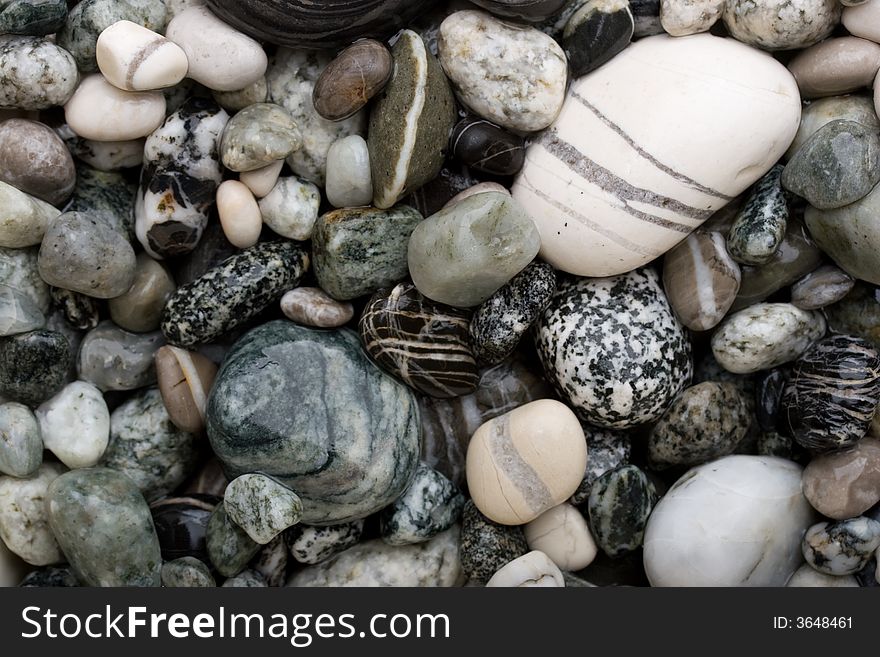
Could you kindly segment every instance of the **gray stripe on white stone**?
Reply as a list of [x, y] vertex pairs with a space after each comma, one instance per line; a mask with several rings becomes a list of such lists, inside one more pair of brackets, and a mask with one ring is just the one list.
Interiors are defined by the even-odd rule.
[[552, 494], [536, 471], [525, 461], [514, 446], [510, 432], [510, 418], [506, 414], [493, 420], [492, 431], [487, 440], [488, 447], [497, 470], [505, 473], [507, 478], [519, 491], [528, 505], [534, 512], [539, 513], [555, 505], [554, 498]]

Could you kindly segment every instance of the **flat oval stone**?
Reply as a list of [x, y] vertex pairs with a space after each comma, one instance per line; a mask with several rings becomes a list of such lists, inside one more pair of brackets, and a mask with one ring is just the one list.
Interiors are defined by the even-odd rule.
[[841, 6], [836, 0], [731, 0], [725, 6], [723, 17], [725, 26], [734, 38], [750, 45], [768, 50], [782, 50], [806, 48], [820, 41], [829, 35], [840, 20]]
[[51, 128], [39, 122], [22, 119], [10, 119], [0, 123], [0, 179], [31, 195], [53, 204], [61, 204], [73, 191], [76, 180], [76, 174], [72, 156], [62, 140]]
[[40, 244], [50, 223], [61, 214], [55, 207], [39, 199], [33, 197], [4, 182], [0, 181], [0, 247], [9, 248], [21, 248]]
[[261, 546], [250, 538], [246, 532], [229, 517], [224, 504], [218, 503], [208, 522], [206, 537], [207, 552], [211, 562], [220, 574], [226, 577], [232, 577], [241, 572], [255, 555], [259, 552]]
[[270, 477], [257, 473], [241, 475], [229, 483], [224, 496], [224, 506], [230, 519], [247, 533], [249, 537], [261, 546], [270, 542], [284, 530], [298, 523], [302, 515], [303, 505], [298, 495], [292, 490]]
[[815, 311], [804, 311], [790, 304], [778, 303], [760, 303], [732, 314], [721, 324], [713, 335], [711, 343], [714, 356], [720, 365], [727, 370], [739, 374], [746, 374], [774, 367], [796, 359], [826, 333], [826, 323], [822, 314]]
[[161, 328], [169, 343], [177, 347], [188, 348], [211, 341], [246, 322], [277, 301], [283, 293], [296, 285], [308, 268], [309, 258], [301, 245], [291, 242], [264, 242], [236, 254], [195, 280], [179, 287], [166, 304]]
[[9, 0], [0, 11], [0, 34], [8, 34], [42, 36], [56, 33], [64, 26], [68, 13], [68, 3], [64, 0]]
[[660, 0], [660, 21], [664, 30], [672, 36], [684, 36], [708, 31], [712, 26], [720, 20], [727, 0]]
[[850, 446], [864, 437], [870, 427], [880, 396], [880, 353], [866, 341], [852, 336], [838, 335], [829, 337], [815, 344], [798, 359], [783, 393], [780, 417], [780, 431], [791, 436], [802, 446], [817, 452], [829, 451]]
[[0, 109], [44, 110], [57, 105], [64, 105], [75, 92], [79, 78], [76, 63], [67, 51], [48, 40], [36, 37], [0, 35]]
[[165, 267], [144, 252], [137, 255], [134, 281], [127, 292], [110, 300], [108, 304], [108, 309], [113, 322], [121, 328], [135, 332], [150, 332], [158, 329], [161, 321], [161, 316], [166, 302], [176, 288], [173, 278]]
[[25, 405], [15, 402], [0, 403], [0, 474], [23, 478], [31, 475], [41, 466], [43, 455], [43, 444], [38, 422], [32, 411]]
[[788, 68], [797, 81], [803, 97], [808, 98], [831, 96], [853, 92], [866, 87], [870, 87], [880, 67], [880, 45], [864, 39], [849, 36], [829, 39], [804, 50], [788, 63]]
[[740, 263], [748, 265], [760, 265], [770, 260], [778, 249], [784, 237], [789, 216], [789, 209], [781, 181], [784, 168], [780, 165], [775, 165], [754, 187], [745, 204], [735, 217], [727, 236], [727, 249], [732, 258]]
[[801, 491], [801, 468], [793, 462], [773, 457], [734, 455], [693, 468], [680, 478], [658, 502], [648, 521], [644, 541], [644, 565], [651, 586], [783, 586], [802, 562], [799, 547], [803, 533], [813, 520], [813, 511]]
[[167, 561], [189, 556], [199, 559], [204, 562], [209, 562], [206, 544], [207, 524], [220, 498], [209, 495], [196, 494], [168, 498], [155, 502], [150, 506], [163, 558]]
[[585, 518], [573, 505], [565, 503], [545, 512], [524, 527], [525, 536], [530, 549], [540, 551], [547, 555], [557, 567], [564, 571], [579, 571], [587, 567], [597, 555], [598, 550]]
[[316, 110], [323, 118], [333, 121], [346, 119], [358, 112], [375, 96], [381, 92], [393, 74], [393, 61], [389, 50], [384, 44], [372, 39], [365, 39], [356, 42], [341, 52], [323, 71], [317, 81], [313, 93], [313, 102]]
[[90, 468], [67, 473], [54, 480], [50, 486], [47, 500], [50, 526], [58, 542], [79, 580], [90, 586], [160, 586], [160, 571], [162, 563], [159, 544], [148, 506], [134, 484], [123, 474], [103, 468]]
[[159, 389], [171, 422], [183, 431], [191, 433], [200, 433], [204, 428], [207, 397], [217, 373], [217, 366], [203, 355], [170, 346], [163, 346], [155, 353], [155, 363]]
[[518, 558], [499, 569], [486, 584], [486, 587], [528, 588], [533, 587], [564, 587], [564, 579], [561, 571], [546, 554], [540, 551], [534, 550]]
[[810, 527], [805, 534], [802, 545], [803, 555], [809, 565], [823, 574], [838, 576], [851, 575], [857, 573], [867, 564], [873, 553], [880, 545], [880, 522], [864, 517], [858, 517], [832, 523], [822, 522]]
[[299, 324], [321, 328], [335, 328], [346, 324], [354, 317], [354, 309], [351, 303], [336, 301], [319, 288], [305, 287], [300, 287], [286, 293], [281, 300], [281, 309], [285, 316]]
[[866, 437], [851, 447], [813, 458], [804, 470], [803, 481], [804, 494], [815, 509], [823, 515], [836, 520], [842, 520], [863, 514], [880, 501], [880, 442], [876, 438]]
[[[712, 215], [768, 172], [788, 147], [799, 125], [801, 101], [795, 82], [783, 66], [771, 58], [733, 40], [704, 34], [678, 38], [659, 36], [638, 41], [600, 69], [573, 82], [554, 128], [538, 136], [527, 150], [525, 164], [513, 186], [512, 194], [535, 220], [541, 235], [541, 256], [554, 267], [576, 275], [594, 277], [616, 275], [642, 266], [667, 252]], [[643, 97], [653, 98], [650, 121], [638, 107]], [[632, 92], [608, 94], [623, 78]], [[699, 150], [681, 149], [684, 143], [701, 143]], [[731, 97], [728, 90], [735, 87], [743, 92]], [[754, 135], [745, 142], [741, 134]]]
[[298, 563], [313, 565], [323, 562], [355, 545], [360, 541], [364, 526], [364, 520], [360, 519], [347, 523], [319, 527], [302, 525], [298, 525], [284, 533], [292, 556]]
[[327, 153], [326, 180], [325, 192], [331, 205], [338, 208], [353, 207], [369, 205], [373, 197], [373, 189], [369, 150], [366, 141], [360, 135], [350, 135], [334, 142]]
[[157, 331], [141, 334], [137, 334], [123, 330], [106, 319], [86, 334], [80, 346], [77, 363], [78, 374], [82, 379], [90, 382], [103, 391], [114, 390], [131, 390], [149, 385], [156, 381], [156, 374], [153, 361], [154, 354], [164, 343], [163, 335]]
[[162, 586], [168, 588], [184, 587], [188, 588], [203, 587], [216, 587], [216, 583], [209, 569], [203, 562], [196, 558], [187, 556], [163, 564], [161, 571], [161, 578]]
[[563, 35], [562, 43], [570, 65], [572, 78], [579, 78], [607, 63], [629, 45], [632, 39], [635, 26], [635, 22], [629, 4], [620, 0], [591, 0], [582, 4], [566, 23]]
[[295, 176], [281, 178], [269, 193], [258, 202], [263, 222], [278, 235], [300, 241], [305, 241], [311, 239], [318, 217], [322, 194], [316, 186]]
[[[297, 492], [304, 504], [303, 523], [319, 525], [334, 524], [364, 517], [392, 503], [409, 484], [418, 459], [419, 426], [415, 400], [407, 388], [381, 373], [364, 356], [355, 333], [345, 330], [329, 332], [310, 330], [286, 321], [272, 321], [246, 334], [227, 355], [208, 399], [207, 422], [209, 441], [229, 476], [259, 471], [274, 477]], [[332, 374], [332, 385], [319, 384]]]
[[100, 390], [88, 383], [81, 381], [76, 381], [67, 385], [53, 397], [37, 407], [36, 414], [44, 446], [70, 469], [87, 468], [94, 466], [99, 462], [107, 447], [110, 434], [110, 413]]
[[227, 239], [232, 245], [242, 249], [252, 247], [258, 242], [263, 226], [262, 218], [256, 198], [248, 187], [243, 182], [232, 180], [226, 180], [217, 188], [217, 210], [223, 231]]
[[805, 310], [813, 310], [823, 308], [841, 300], [852, 290], [855, 283], [853, 278], [835, 266], [825, 265], [812, 272], [798, 281], [791, 289], [791, 301], [793, 305]]
[[0, 540], [14, 553], [31, 565], [41, 566], [65, 562], [65, 558], [49, 526], [46, 501], [48, 488], [54, 480], [68, 470], [60, 464], [46, 462], [29, 478], [0, 477]]
[[663, 292], [657, 275], [652, 269], [642, 269], [617, 277], [602, 279], [563, 279], [553, 299], [536, 324], [535, 343], [548, 379], [583, 419], [596, 426], [611, 428], [627, 428], [659, 419], [672, 399], [689, 383], [692, 373], [690, 341], [674, 316]]
[[478, 377], [476, 362], [469, 341], [470, 313], [427, 300], [411, 283], [401, 283], [389, 291], [380, 291], [371, 298], [359, 321], [359, 333], [365, 350], [376, 364], [420, 393], [439, 398], [455, 397], [472, 393], [477, 389]]
[[174, 86], [186, 77], [189, 65], [186, 53], [178, 46], [161, 35], [131, 21], [124, 20], [115, 23], [103, 31], [98, 38], [96, 45], [96, 57], [98, 68], [109, 82], [120, 89], [130, 91], [145, 91], [161, 89]]
[[530, 551], [521, 526], [500, 525], [485, 517], [478, 509], [471, 499], [465, 503], [462, 515], [460, 555], [462, 570], [471, 582], [484, 584], [504, 565]]
[[486, 120], [465, 118], [455, 126], [450, 139], [450, 150], [453, 156], [474, 170], [493, 175], [516, 175], [524, 164], [524, 140], [520, 137], [504, 130]]
[[380, 513], [380, 532], [384, 543], [391, 545], [406, 545], [424, 542], [445, 531], [457, 523], [461, 515], [465, 500], [464, 496], [452, 482], [440, 473], [424, 464], [419, 463], [412, 481], [408, 487], [396, 501]]
[[488, 192], [470, 197], [431, 216], [417, 226], [410, 237], [408, 252], [409, 271], [413, 281], [422, 294], [440, 303], [465, 308], [480, 305], [527, 266], [536, 256], [540, 247], [540, 237], [533, 221], [520, 205], [508, 195], [495, 192]]
[[226, 125], [220, 145], [221, 160], [226, 168], [238, 172], [252, 171], [285, 158], [301, 146], [302, 136], [290, 113], [281, 106], [270, 103], [258, 103], [250, 106], [235, 114]]
[[0, 393], [12, 400], [35, 406], [52, 396], [61, 386], [65, 380], [68, 372], [71, 350], [70, 344], [66, 336], [59, 332], [48, 330], [37, 330], [0, 339]]
[[601, 475], [593, 485], [587, 505], [591, 527], [598, 546], [610, 557], [618, 557], [636, 550], [642, 545], [646, 524], [658, 497], [656, 490], [644, 472], [634, 465], [626, 465]]
[[162, 125], [165, 118], [166, 106], [165, 98], [160, 91], [143, 91], [137, 92], [120, 90], [109, 83], [101, 75], [95, 74], [83, 79], [70, 99], [64, 106], [65, 118], [70, 128], [80, 137], [97, 141], [125, 141], [147, 136]]
[[801, 124], [794, 140], [786, 153], [787, 161], [822, 127], [835, 120], [845, 120], [852, 121], [880, 131], [880, 120], [875, 111], [871, 98], [861, 95], [845, 95], [813, 100], [810, 104], [804, 107], [801, 119]]

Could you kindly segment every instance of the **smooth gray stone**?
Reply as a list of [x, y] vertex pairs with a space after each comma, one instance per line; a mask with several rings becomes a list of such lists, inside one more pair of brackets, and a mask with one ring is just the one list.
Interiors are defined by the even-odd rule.
[[49, 525], [79, 580], [89, 586], [112, 587], [128, 586], [143, 587], [158, 587], [161, 583], [160, 575], [162, 563], [159, 543], [148, 506], [132, 481], [122, 474], [105, 468], [88, 468], [69, 472], [56, 479], [48, 490]]
[[854, 279], [840, 269], [832, 265], [825, 265], [807, 275], [792, 286], [791, 293], [791, 303], [799, 308], [806, 310], [813, 310], [823, 308], [842, 300], [854, 287], [855, 283]]
[[206, 537], [207, 551], [211, 562], [221, 575], [228, 577], [233, 577], [242, 571], [248, 563], [260, 551], [260, 545], [251, 539], [246, 532], [230, 519], [223, 504], [218, 504], [208, 522]]
[[251, 538], [261, 545], [267, 544], [283, 531], [299, 522], [302, 515], [302, 502], [296, 493], [273, 479], [261, 474], [245, 474], [236, 478], [227, 486], [224, 498], [224, 503], [227, 513], [232, 520], [248, 533]]
[[163, 587], [180, 587], [185, 588], [208, 587], [216, 587], [216, 583], [208, 567], [201, 561], [193, 557], [184, 557], [164, 563], [161, 570], [161, 581]]
[[658, 499], [656, 491], [652, 483], [637, 466], [627, 465], [605, 474], [595, 482], [588, 501], [590, 527], [599, 547], [610, 557], [617, 557], [638, 549], [642, 544], [646, 525], [651, 512]]
[[141, 334], [131, 333], [120, 328], [108, 320], [106, 320], [85, 335], [79, 350], [78, 363], [79, 376], [104, 391], [115, 390], [131, 390], [150, 385], [156, 382], [154, 355], [165, 342], [162, 333], [158, 331]]
[[33, 412], [25, 405], [14, 402], [0, 403], [0, 473], [14, 477], [27, 477], [36, 472], [42, 462], [43, 448], [39, 425]]
[[390, 545], [405, 545], [419, 543], [429, 540], [453, 525], [459, 520], [466, 499], [455, 485], [443, 475], [423, 463], [419, 463], [412, 481], [406, 490], [395, 502], [380, 513], [380, 530], [383, 541]]
[[360, 541], [364, 527], [364, 520], [360, 519], [336, 525], [321, 526], [298, 525], [285, 532], [285, 540], [289, 548], [291, 555], [297, 562], [308, 565], [318, 564], [355, 545]]

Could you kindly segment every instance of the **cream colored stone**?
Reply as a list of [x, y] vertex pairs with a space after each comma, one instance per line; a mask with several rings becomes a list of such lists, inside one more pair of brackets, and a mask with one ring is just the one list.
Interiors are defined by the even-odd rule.
[[56, 541], [48, 522], [47, 505], [48, 489], [52, 482], [68, 470], [57, 462], [44, 462], [35, 473], [26, 478], [0, 477], [0, 541], [27, 563], [37, 566], [42, 566], [64, 562], [65, 558]]
[[485, 423], [477, 429], [469, 443], [466, 460], [466, 474], [469, 491], [478, 509], [491, 520], [506, 525], [520, 525], [530, 522], [546, 511], [568, 499], [581, 483], [587, 462], [587, 445], [581, 425], [574, 413], [566, 405], [554, 400], [539, 400], [522, 406]]
[[875, 0], [871, 0], [867, 3], [852, 7], [847, 7], [843, 10], [842, 17], [842, 22], [844, 26], [852, 35], [880, 43], [880, 3]]
[[4, 182], [0, 181], [0, 247], [11, 248], [22, 248], [40, 244], [51, 221], [58, 217], [62, 213], [50, 204], [35, 197], [31, 196]]
[[517, 587], [565, 587], [564, 578], [559, 568], [547, 555], [540, 551], [534, 550], [510, 562], [497, 571], [487, 582], [486, 587], [505, 587], [510, 588]]
[[254, 196], [250, 189], [240, 181], [229, 180], [222, 183], [217, 190], [217, 208], [222, 228], [227, 240], [233, 245], [239, 248], [247, 248], [257, 243], [262, 227], [262, 219], [260, 209]]
[[826, 40], [802, 51], [789, 62], [788, 68], [796, 80], [803, 98], [812, 98], [844, 94], [871, 86], [880, 68], [880, 45], [871, 41], [855, 37], [843, 37]]
[[161, 35], [133, 22], [124, 20], [113, 24], [102, 32], [98, 38], [96, 48], [97, 63], [101, 72], [110, 83], [121, 89], [129, 91], [141, 91], [162, 89], [176, 85], [187, 76], [188, 64], [187, 56], [181, 48]]
[[335, 207], [340, 208], [366, 206], [372, 204], [373, 190], [369, 151], [365, 139], [359, 135], [349, 135], [334, 142], [328, 151], [326, 165], [325, 190], [328, 201]]
[[821, 573], [813, 568], [808, 564], [804, 564], [793, 574], [786, 585], [786, 587], [815, 587], [830, 588], [828, 587], [852, 588], [859, 587], [858, 581], [852, 576], [837, 576]]
[[270, 193], [278, 181], [280, 173], [285, 162], [281, 160], [255, 170], [240, 173], [239, 178], [240, 182], [247, 186], [256, 198], [262, 198]]
[[545, 512], [524, 527], [526, 541], [531, 549], [543, 552], [563, 571], [578, 571], [587, 567], [596, 557], [598, 549], [584, 516], [571, 504], [564, 503]]
[[94, 74], [83, 79], [73, 96], [64, 107], [66, 120], [70, 128], [80, 137], [101, 142], [115, 142], [132, 140], [147, 136], [158, 128], [165, 120], [166, 101], [164, 96], [160, 91], [140, 92], [123, 91], [112, 85], [101, 74]]

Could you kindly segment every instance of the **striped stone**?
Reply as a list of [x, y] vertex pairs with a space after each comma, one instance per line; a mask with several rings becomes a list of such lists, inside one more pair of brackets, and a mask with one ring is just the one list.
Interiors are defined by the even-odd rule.
[[421, 295], [412, 283], [401, 283], [390, 291], [375, 293], [359, 321], [360, 336], [366, 351], [378, 365], [416, 390], [432, 397], [447, 398], [470, 394], [476, 390], [479, 379], [475, 358], [469, 342], [470, 313], [462, 310], [434, 302]]
[[553, 126], [534, 141], [511, 192], [536, 222], [542, 237], [541, 257], [557, 268], [580, 276], [601, 277], [628, 272], [666, 253], [718, 210], [764, 175], [786, 150], [797, 132], [801, 109], [799, 91], [790, 73], [770, 56], [732, 40], [703, 34], [677, 38], [663, 35], [640, 40], [604, 66], [572, 83], [562, 112]]

